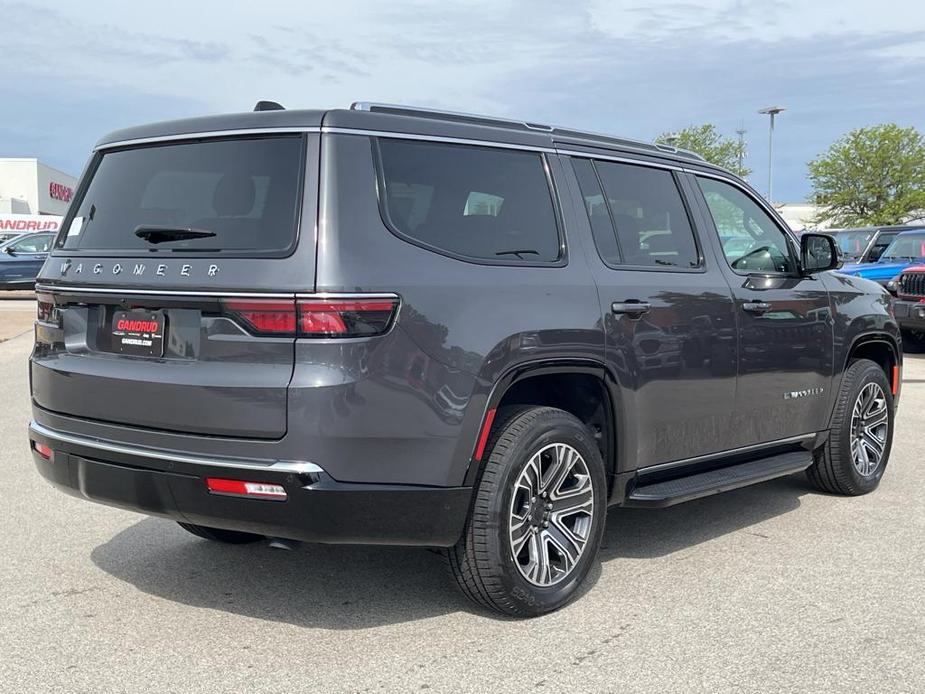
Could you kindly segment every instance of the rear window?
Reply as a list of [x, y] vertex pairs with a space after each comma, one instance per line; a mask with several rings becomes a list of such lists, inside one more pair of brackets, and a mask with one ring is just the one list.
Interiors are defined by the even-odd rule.
[[510, 263], [545, 263], [558, 261], [560, 254], [560, 241], [554, 206], [542, 156], [538, 153], [407, 140], [379, 139], [377, 143], [383, 216], [393, 231], [408, 240], [438, 252], [467, 259]]
[[290, 249], [295, 241], [303, 152], [301, 135], [264, 138], [216, 140], [132, 148], [103, 154], [72, 218], [62, 230], [58, 245], [66, 250], [93, 251], [242, 252], [249, 254], [278, 253]]

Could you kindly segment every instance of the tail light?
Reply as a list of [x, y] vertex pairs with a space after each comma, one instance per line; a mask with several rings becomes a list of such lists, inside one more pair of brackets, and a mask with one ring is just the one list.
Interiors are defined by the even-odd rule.
[[49, 446], [45, 444], [37, 442], [33, 442], [33, 447], [36, 453], [40, 456], [46, 460], [52, 460], [53, 456], [53, 449]]
[[340, 337], [364, 337], [382, 334], [388, 330], [394, 318], [399, 303], [397, 297], [350, 298], [346, 299], [324, 297], [287, 300], [244, 300], [230, 299], [223, 302], [225, 312], [254, 334], [272, 336], [293, 336], [311, 338]]
[[37, 305], [37, 318], [39, 322], [57, 324], [54, 301], [52, 295], [45, 293], [36, 293]]

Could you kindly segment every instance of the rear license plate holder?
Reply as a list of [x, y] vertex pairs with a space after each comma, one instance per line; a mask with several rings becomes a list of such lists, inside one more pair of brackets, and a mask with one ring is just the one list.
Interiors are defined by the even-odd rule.
[[111, 327], [112, 345], [113, 351], [123, 355], [161, 358], [164, 353], [164, 342], [166, 330], [166, 317], [163, 311], [147, 311], [131, 310], [131, 311], [114, 311]]

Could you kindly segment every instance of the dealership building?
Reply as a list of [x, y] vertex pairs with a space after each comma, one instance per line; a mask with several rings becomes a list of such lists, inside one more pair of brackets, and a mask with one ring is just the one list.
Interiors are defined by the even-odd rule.
[[25, 232], [57, 229], [72, 197], [77, 183], [76, 178], [41, 162], [35, 158], [0, 158], [0, 232], [17, 231]]

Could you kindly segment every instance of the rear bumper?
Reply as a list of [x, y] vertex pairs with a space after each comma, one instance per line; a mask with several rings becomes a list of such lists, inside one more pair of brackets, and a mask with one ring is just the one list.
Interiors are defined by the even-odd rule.
[[[311, 542], [328, 543], [451, 546], [461, 535], [468, 509], [472, 488], [340, 483], [315, 464], [309, 462], [211, 458], [174, 451], [133, 446], [71, 434], [32, 421], [29, 428], [33, 459], [40, 474], [56, 487], [73, 496], [113, 506], [188, 523]], [[205, 485], [206, 476], [283, 485], [288, 495], [285, 501], [233, 497], [211, 494]], [[47, 445], [54, 451], [50, 460], [35, 452], [35, 442]]]
[[896, 299], [893, 304], [896, 319], [901, 328], [912, 330], [925, 330], [925, 302], [914, 301], [910, 300]]

